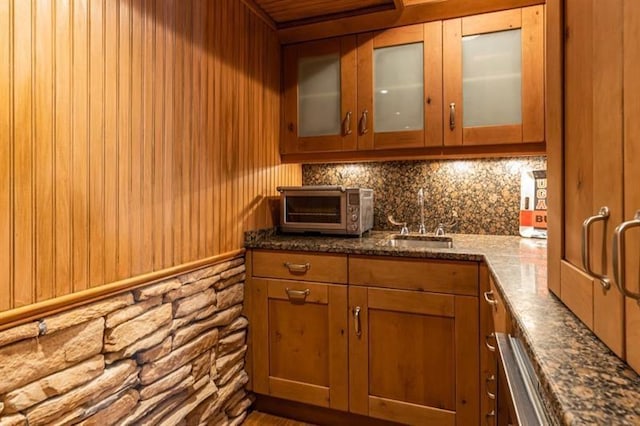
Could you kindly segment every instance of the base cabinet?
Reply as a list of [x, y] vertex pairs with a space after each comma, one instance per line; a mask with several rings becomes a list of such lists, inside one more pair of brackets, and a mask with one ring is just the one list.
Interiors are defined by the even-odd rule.
[[478, 357], [477, 298], [464, 296], [355, 286], [349, 288], [350, 320], [350, 410], [356, 413], [408, 424], [451, 425], [476, 424], [478, 416]]
[[[480, 341], [478, 285], [478, 264], [474, 262], [437, 261], [418, 259], [354, 256], [334, 257], [296, 252], [251, 250], [247, 259], [253, 259], [250, 281], [250, 324], [252, 348], [253, 390], [259, 394], [399, 423], [417, 425], [480, 425]], [[318, 278], [328, 280], [332, 274], [312, 275], [328, 272], [322, 264], [331, 263], [338, 283], [311, 281]], [[372, 269], [388, 272], [372, 274]], [[348, 283], [339, 283], [346, 275]]]

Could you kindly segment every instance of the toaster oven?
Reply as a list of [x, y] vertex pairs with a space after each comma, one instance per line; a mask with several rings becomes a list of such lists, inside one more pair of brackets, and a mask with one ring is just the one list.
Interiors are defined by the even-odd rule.
[[347, 235], [360, 236], [373, 227], [373, 190], [364, 188], [346, 188], [342, 186], [300, 186], [296, 187], [278, 187], [277, 189], [280, 193], [280, 228], [282, 232], [305, 233], [315, 233], [331, 235]]

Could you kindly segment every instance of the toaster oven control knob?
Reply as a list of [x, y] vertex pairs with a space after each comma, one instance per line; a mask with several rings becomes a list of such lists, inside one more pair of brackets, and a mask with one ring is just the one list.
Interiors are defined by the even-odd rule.
[[354, 222], [356, 222], [358, 219], [358, 215], [354, 214], [351, 217], [351, 221]]
[[357, 231], [358, 229], [358, 225], [356, 224], [351, 224], [349, 227], [351, 231]]

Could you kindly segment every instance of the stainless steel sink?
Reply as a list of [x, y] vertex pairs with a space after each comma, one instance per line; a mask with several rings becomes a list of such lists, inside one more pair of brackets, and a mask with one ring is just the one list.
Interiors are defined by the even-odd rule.
[[409, 248], [453, 248], [453, 242], [451, 237], [442, 237], [419, 235], [411, 236], [413, 235], [395, 235], [384, 241], [383, 245], [388, 247]]

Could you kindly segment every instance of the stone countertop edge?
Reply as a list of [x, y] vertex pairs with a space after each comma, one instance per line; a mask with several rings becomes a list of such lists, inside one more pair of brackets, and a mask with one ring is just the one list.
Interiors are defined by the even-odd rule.
[[540, 380], [547, 408], [556, 421], [564, 425], [603, 424], [640, 425], [640, 379], [636, 373], [611, 351], [547, 289], [546, 260], [546, 240], [535, 240], [513, 236], [471, 235], [453, 234], [454, 249], [423, 249], [386, 247], [381, 244], [392, 232], [373, 231], [361, 238], [284, 235], [278, 235], [272, 230], [245, 232], [245, 247], [259, 249], [309, 251], [352, 254], [413, 257], [450, 260], [485, 261], [513, 319], [515, 332], [522, 340]]

